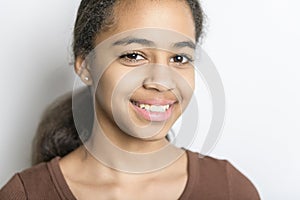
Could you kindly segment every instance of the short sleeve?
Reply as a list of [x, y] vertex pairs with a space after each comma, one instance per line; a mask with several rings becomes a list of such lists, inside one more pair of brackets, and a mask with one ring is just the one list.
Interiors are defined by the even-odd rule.
[[26, 195], [23, 184], [18, 173], [17, 173], [1, 188], [0, 193], [0, 199], [3, 200], [27, 200]]
[[232, 165], [230, 162], [226, 161], [226, 170], [228, 183], [230, 200], [242, 200], [240, 199], [247, 200], [260, 200], [260, 198], [257, 190], [250, 180]]

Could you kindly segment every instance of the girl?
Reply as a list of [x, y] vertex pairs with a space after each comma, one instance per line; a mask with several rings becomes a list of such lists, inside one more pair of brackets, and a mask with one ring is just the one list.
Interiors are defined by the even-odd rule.
[[[197, 153], [171, 145], [167, 136], [169, 130], [188, 105], [194, 89], [194, 70], [192, 66], [196, 44], [202, 33], [203, 13], [197, 0], [82, 0], [79, 8], [74, 31], [75, 72], [89, 88], [74, 94], [72, 110], [70, 97], [61, 100], [47, 111], [39, 129], [37, 162], [46, 161], [17, 174], [1, 189], [0, 199], [169, 199], [198, 199], [211, 200], [215, 199], [258, 200], [259, 196], [253, 184], [227, 161], [206, 156], [201, 158]], [[82, 135], [82, 123], [87, 128], [89, 135]], [[89, 94], [93, 97], [93, 107], [89, 107]], [[85, 119], [87, 114], [92, 112], [94, 117]]]

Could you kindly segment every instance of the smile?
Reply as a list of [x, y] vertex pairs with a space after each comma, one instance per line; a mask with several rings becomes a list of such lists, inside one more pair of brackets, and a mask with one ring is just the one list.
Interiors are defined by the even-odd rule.
[[165, 105], [157, 105], [143, 104], [138, 102], [132, 101], [132, 104], [142, 109], [144, 109], [149, 112], [166, 112], [170, 107], [170, 105], [169, 104]]
[[175, 102], [173, 101], [154, 101], [156, 100], [150, 101], [152, 100], [144, 101], [134, 101], [132, 100], [130, 101], [134, 108], [134, 109], [138, 115], [149, 121], [164, 121], [168, 119], [171, 115], [172, 113], [172, 109]]

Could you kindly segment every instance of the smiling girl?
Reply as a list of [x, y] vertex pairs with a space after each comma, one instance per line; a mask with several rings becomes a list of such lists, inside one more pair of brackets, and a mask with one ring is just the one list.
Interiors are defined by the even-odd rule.
[[[41, 124], [39, 131], [44, 132], [38, 142], [40, 148], [38, 161], [47, 161], [17, 174], [1, 189], [0, 199], [146, 199], [161, 199], [246, 200], [258, 200], [259, 196], [252, 183], [226, 160], [219, 160], [208, 156], [200, 157], [198, 153], [172, 145], [167, 136], [171, 127], [182, 114], [190, 101], [195, 87], [195, 70], [193, 66], [195, 49], [203, 30], [203, 13], [197, 0], [83, 0], [79, 8], [74, 30], [74, 46], [75, 70], [81, 80], [89, 88], [73, 95], [73, 110], [70, 97], [61, 101], [49, 110]], [[87, 137], [79, 139], [76, 135], [82, 131], [73, 122], [92, 123]], [[92, 110], [85, 102], [79, 106], [75, 102], [81, 102], [83, 94], [91, 94], [93, 104]], [[93, 118], [84, 119], [83, 113], [91, 109]], [[49, 145], [50, 137], [54, 138], [54, 144]], [[51, 126], [47, 125], [51, 121]]]

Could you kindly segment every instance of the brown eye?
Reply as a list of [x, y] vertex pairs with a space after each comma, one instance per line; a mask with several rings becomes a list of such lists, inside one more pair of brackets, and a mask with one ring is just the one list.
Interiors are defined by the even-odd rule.
[[184, 55], [177, 55], [173, 57], [169, 60], [174, 63], [184, 64], [193, 61], [186, 56]]
[[147, 60], [145, 56], [144, 55], [144, 54], [137, 52], [128, 52], [130, 53], [126, 53], [120, 56], [119, 55], [119, 60], [121, 64], [128, 66], [137, 66], [142, 65], [148, 62], [147, 61]]
[[145, 58], [141, 55], [137, 53], [130, 53], [128, 54], [127, 54], [120, 56], [120, 58], [125, 59], [131, 61], [135, 61], [144, 60]]
[[175, 56], [174, 58], [174, 62], [178, 62], [182, 63], [184, 59], [182, 56]]

